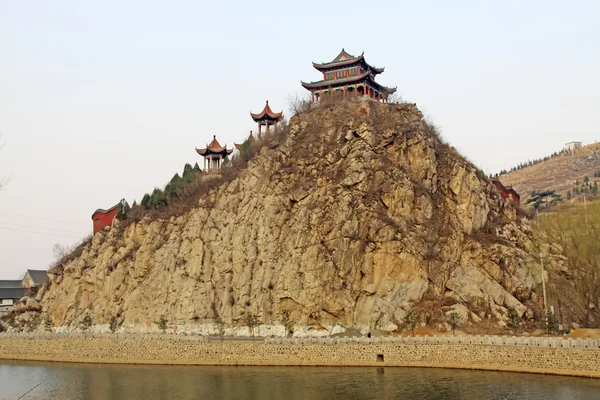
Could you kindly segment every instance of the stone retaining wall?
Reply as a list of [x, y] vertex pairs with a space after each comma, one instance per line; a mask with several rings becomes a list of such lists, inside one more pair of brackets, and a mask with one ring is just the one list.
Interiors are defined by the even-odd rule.
[[[257, 343], [222, 341], [209, 341], [205, 337], [158, 335], [93, 335], [67, 334], [71, 336], [35, 334], [0, 334], [0, 359], [98, 363], [209, 365], [265, 365], [350, 366], [400, 366], [435, 367], [543, 373], [595, 377], [600, 377], [600, 349], [597, 342], [577, 341], [548, 338], [505, 338], [505, 343], [496, 342], [497, 338], [475, 337], [432, 337], [398, 338], [392, 342], [390, 338], [270, 339]], [[556, 345], [559, 341], [566, 346]]]

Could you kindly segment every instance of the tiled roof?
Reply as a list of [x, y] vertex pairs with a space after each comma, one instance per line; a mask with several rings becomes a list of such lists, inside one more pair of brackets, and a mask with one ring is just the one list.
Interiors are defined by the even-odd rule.
[[342, 50], [335, 59], [330, 62], [326, 63], [313, 63], [313, 67], [319, 70], [335, 68], [362, 62], [371, 70], [373, 74], [378, 74], [383, 72], [385, 68], [379, 68], [372, 66], [365, 61], [364, 56], [364, 52], [358, 57], [351, 55], [343, 49]]
[[[251, 130], [250, 133], [247, 139], [246, 140], [254, 143], [255, 139]], [[234, 143], [234, 146], [239, 150], [241, 150], [243, 143], [240, 144]]]
[[226, 146], [221, 146], [217, 140], [215, 135], [213, 135], [213, 139], [209, 145], [208, 143], [206, 148], [204, 148], [200, 149], [196, 148], [197, 153], [204, 156], [204, 155], [211, 154], [217, 154], [226, 153], [227, 155], [232, 153], [234, 149], [227, 149]]
[[26, 288], [0, 288], [0, 299], [11, 299], [16, 300], [21, 298], [26, 295], [30, 291]]
[[91, 218], [94, 219], [94, 215], [98, 213], [102, 214], [106, 214], [121, 206], [121, 201], [110, 208], [105, 210], [106, 209], [98, 209], [93, 213]]
[[22, 281], [20, 280], [0, 280], [0, 289], [9, 288], [22, 288]]
[[38, 286], [43, 284], [44, 283], [48, 280], [48, 275], [46, 270], [27, 270], [27, 273], [33, 282], [34, 286]]
[[302, 86], [308, 90], [312, 89], [325, 88], [327, 87], [352, 83], [359, 82], [363, 80], [369, 80], [370, 84], [374, 86], [379, 89], [382, 93], [391, 94], [395, 92], [397, 88], [391, 88], [383, 86], [376, 82], [372, 78], [372, 74], [370, 70], [366, 70], [363, 74], [352, 76], [346, 77], [341, 79], [323, 80], [320, 81], [307, 83], [308, 82], [301, 82]]
[[283, 112], [276, 113], [272, 111], [269, 105], [267, 100], [265, 106], [261, 112], [259, 113], [253, 114], [255, 113], [250, 113], [251, 116], [256, 123], [257, 121], [265, 119], [275, 121], [279, 121], [283, 118], [282, 116]]

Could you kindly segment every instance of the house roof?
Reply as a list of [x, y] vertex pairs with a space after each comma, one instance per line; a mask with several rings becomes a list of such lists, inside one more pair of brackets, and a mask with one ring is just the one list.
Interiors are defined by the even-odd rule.
[[203, 156], [211, 154], [219, 154], [228, 155], [232, 153], [234, 149], [227, 149], [226, 146], [221, 146], [217, 139], [216, 140], [216, 135], [213, 135], [213, 139], [210, 144], [207, 144], [205, 148], [200, 149], [196, 148], [197, 153]]
[[27, 288], [0, 288], [0, 299], [11, 299], [16, 300], [21, 298], [25, 296], [29, 291]]
[[[255, 141], [255, 139], [251, 130], [250, 133], [246, 141], [253, 142]], [[242, 147], [245, 142], [244, 140], [244, 142], [240, 144], [234, 143], [234, 146], [239, 150], [241, 150]]]
[[279, 121], [283, 118], [283, 112], [276, 113], [272, 111], [267, 100], [266, 103], [265, 107], [263, 109], [260, 113], [250, 113], [252, 119], [256, 122], [264, 120]]
[[27, 270], [27, 273], [33, 282], [34, 286], [42, 285], [44, 283], [48, 280], [48, 274], [46, 270]]
[[20, 280], [0, 280], [0, 289], [11, 288], [22, 288], [22, 281]]
[[343, 48], [336, 58], [330, 62], [322, 63], [312, 63], [314, 68], [318, 70], [325, 70], [329, 69], [336, 68], [357, 63], [362, 63], [374, 74], [379, 74], [383, 72], [385, 68], [378, 68], [371, 65], [367, 63], [364, 57], [364, 52], [358, 57], [351, 55], [344, 50]]

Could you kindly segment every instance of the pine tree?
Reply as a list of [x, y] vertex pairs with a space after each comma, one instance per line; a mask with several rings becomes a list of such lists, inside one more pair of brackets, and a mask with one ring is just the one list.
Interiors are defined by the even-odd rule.
[[141, 206], [145, 208], [146, 209], [150, 208], [149, 204], [150, 202], [150, 196], [147, 192], [143, 197], [141, 201]]

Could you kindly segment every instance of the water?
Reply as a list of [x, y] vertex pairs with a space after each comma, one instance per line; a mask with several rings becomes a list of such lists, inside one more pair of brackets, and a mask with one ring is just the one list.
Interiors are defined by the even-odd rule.
[[535, 400], [600, 399], [600, 380], [593, 379], [496, 372], [416, 368], [388, 368], [273, 367], [223, 367], [104, 365], [0, 361], [0, 399], [16, 399], [39, 383], [43, 382], [22, 399], [134, 399], [280, 399], [291, 400], [304, 399], [325, 400], [348, 399], [368, 400], [407, 399], [506, 399]]

